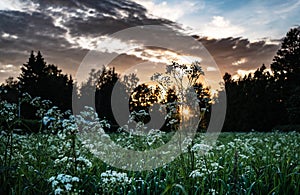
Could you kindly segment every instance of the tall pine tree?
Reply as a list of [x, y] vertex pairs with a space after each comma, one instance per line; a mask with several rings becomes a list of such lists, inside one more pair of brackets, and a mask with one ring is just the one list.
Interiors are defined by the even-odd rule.
[[[35, 56], [32, 50], [28, 62], [21, 67], [21, 73], [19, 77], [19, 81], [21, 93], [29, 93], [33, 97], [40, 97], [43, 99], [47, 99], [53, 102], [53, 105], [57, 106], [63, 110], [71, 109], [73, 80], [70, 76], [63, 74], [61, 70], [54, 65], [47, 65], [40, 51]], [[22, 106], [22, 116], [26, 118], [35, 118], [35, 109], [27, 103]]]
[[292, 124], [300, 124], [300, 63], [300, 27], [294, 28], [289, 31], [284, 39], [283, 39], [281, 47], [278, 51], [276, 56], [275, 56], [271, 65], [272, 70], [276, 79], [277, 86], [278, 95], [277, 93], [278, 101], [283, 103], [288, 113], [289, 122]]

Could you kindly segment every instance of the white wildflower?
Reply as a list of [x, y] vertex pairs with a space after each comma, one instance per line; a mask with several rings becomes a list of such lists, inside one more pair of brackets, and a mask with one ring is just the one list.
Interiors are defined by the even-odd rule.
[[54, 193], [55, 195], [60, 194], [64, 191], [64, 190], [59, 187], [56, 189], [55, 189]]
[[190, 173], [189, 177], [195, 178], [198, 177], [203, 177], [204, 175], [204, 173], [199, 171], [200, 170], [194, 170]]

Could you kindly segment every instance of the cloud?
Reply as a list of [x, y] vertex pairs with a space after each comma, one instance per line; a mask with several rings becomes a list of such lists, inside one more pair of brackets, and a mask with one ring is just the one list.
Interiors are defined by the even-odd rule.
[[192, 15], [187, 9], [186, 13], [176, 22], [184, 24], [185, 30], [191, 34], [195, 34], [215, 38], [240, 37], [248, 38], [252, 43], [263, 39], [261, 38], [274, 39], [281, 39], [286, 33], [288, 29], [300, 23], [299, 15], [300, 9], [300, 5], [299, 0], [292, 0], [282, 1], [278, 0], [268, 1], [259, 1], [255, 0], [241, 1], [219, 1], [214, 0], [210, 1], [205, 1], [205, 9], [202, 10]]
[[241, 36], [244, 31], [245, 31], [243, 27], [237, 25], [233, 25], [230, 20], [223, 18], [225, 17], [219, 16], [213, 16], [211, 22], [208, 22], [210, 23], [204, 25], [204, 27], [197, 30], [198, 33], [203, 35], [206, 36], [214, 38], [224, 38], [237, 36]]
[[[232, 79], [237, 80], [241, 78], [245, 78], [244, 77], [249, 75], [250, 73], [253, 77], [253, 74], [258, 70], [256, 69], [247, 70], [241, 69], [239, 69], [235, 72], [237, 73], [233, 75], [232, 78]], [[272, 73], [271, 69], [267, 68], [266, 70], [265, 68], [265, 71], [269, 72], [271, 75]]]
[[10, 73], [16, 71], [16, 67], [15, 66], [11, 64], [6, 64], [8, 65], [1, 65], [0, 72], [3, 73]]
[[24, 11], [31, 12], [35, 10], [39, 5], [34, 3], [30, 1], [10, 0], [3, 0], [1, 1], [0, 2], [0, 10], [20, 11]]
[[212, 21], [211, 24], [212, 26], [216, 27], [225, 28], [230, 26], [230, 22], [229, 20], [225, 20], [224, 17], [218, 16], [214, 16]]
[[3, 31], [2, 38], [7, 39], [18, 39], [18, 36], [9, 34], [4, 32]]
[[[272, 28], [273, 22], [278, 20], [281, 25], [280, 16], [275, 16], [273, 7], [278, 8], [282, 11], [290, 10], [297, 11], [297, 3], [290, 5], [273, 5], [269, 7], [263, 3], [257, 3], [250, 1], [241, 7], [224, 12], [218, 7], [212, 7], [211, 1], [196, 1], [192, 0], [160, 2], [149, 0], [138, 0], [132, 1], [128, 0], [118, 1], [104, 0], [98, 1], [92, 0], [78, 1], [53, 0], [45, 1], [39, 0], [9, 1], [5, 0], [0, 2], [0, 60], [2, 73], [0, 75], [0, 81], [4, 80], [9, 74], [13, 76], [18, 75], [19, 66], [26, 62], [31, 50], [41, 50], [47, 62], [58, 65], [65, 72], [74, 74], [86, 53], [104, 41], [104, 46], [102, 52], [113, 53], [123, 49], [146, 45], [151, 45], [153, 39], [149, 35], [147, 41], [144, 34], [130, 34], [117, 38], [109, 36], [112, 34], [128, 28], [140, 25], [162, 25], [174, 27], [181, 27], [178, 23], [184, 21], [184, 25], [192, 25], [192, 32], [201, 35], [208, 35], [194, 38], [202, 43], [212, 56], [221, 70], [223, 75], [226, 71], [236, 75], [238, 70], [254, 70], [263, 64], [269, 65], [280, 45], [270, 41], [270, 37], [281, 38], [281, 31], [286, 31], [285, 27], [280, 25], [280, 32]], [[198, 51], [191, 48], [183, 47], [172, 48], [172, 43], [177, 43], [176, 36], [172, 34], [167, 34], [160, 40], [160, 44], [166, 47], [164, 51], [148, 47], [145, 51], [133, 50], [113, 62], [126, 68], [126, 63], [130, 63], [150, 61], [167, 63], [172, 60], [176, 61], [190, 59], [194, 60], [192, 54], [187, 55], [184, 51]], [[214, 72], [217, 68], [207, 64], [203, 57], [202, 65], [207, 72]], [[13, 65], [14, 69], [5, 67], [9, 64]], [[257, 37], [266, 39], [255, 40]], [[241, 38], [247, 35], [251, 38]]]
[[202, 61], [202, 59], [196, 56], [192, 56], [187, 54], [181, 53], [164, 48], [147, 47], [147, 48], [140, 49], [136, 49], [127, 53], [128, 55], [132, 55], [137, 57], [145, 61], [156, 62], [154, 63], [171, 64], [173, 61], [182, 64], [190, 64], [195, 61]]
[[195, 36], [196, 39], [202, 43], [212, 56], [216, 62], [222, 73], [228, 72], [232, 74], [237, 74], [238, 69], [247, 70], [255, 70], [263, 64], [267, 66], [272, 62], [273, 58], [280, 46], [279, 44], [268, 44], [264, 41], [251, 42], [247, 39], [239, 38], [231, 38], [233, 37], [222, 39], [211, 39], [211, 38]]
[[184, 16], [193, 12], [198, 11], [204, 8], [206, 6], [205, 5], [204, 1], [190, 1], [186, 0], [174, 2], [170, 3], [166, 1], [161, 1], [157, 3], [155, 1], [151, 0], [133, 0], [136, 2], [144, 6], [147, 10], [147, 15], [148, 17], [159, 18], [164, 18], [173, 21], [177, 21]]
[[[0, 64], [11, 64], [16, 67], [16, 71], [10, 75], [17, 76], [19, 72], [19, 66], [26, 62], [32, 49], [36, 51], [41, 50], [47, 62], [58, 65], [65, 72], [74, 74], [77, 68], [89, 49], [92, 49], [102, 40], [110, 41], [114, 44], [108, 44], [107, 52], [113, 52], [115, 46], [122, 43], [126, 48], [126, 43], [119, 40], [108, 39], [109, 35], [119, 31], [133, 26], [150, 24], [157, 25], [176, 25], [175, 23], [164, 19], [146, 17], [147, 11], [143, 6], [129, 0], [119, 1], [101, 0], [101, 2], [92, 0], [81, 1], [77, 0], [72, 1], [58, 0], [51, 0], [47, 1], [37, 0], [28, 1], [30, 0], [18, 1], [16, 0], [12, 1], [1, 1], [0, 6]], [[7, 74], [0, 74], [0, 82], [4, 80]]]
[[0, 77], [2, 77], [6, 79], [7, 78], [11, 76], [13, 76], [17, 73], [19, 72], [20, 67], [15, 66], [11, 64], [1, 64], [0, 62]]
[[296, 2], [291, 2], [285, 3], [285, 4], [280, 6], [278, 10], [274, 10], [274, 13], [279, 14], [283, 14], [288, 13], [295, 10], [296, 9], [300, 7], [300, 0], [296, 0]]
[[233, 66], [238, 66], [242, 64], [244, 64], [249, 61], [245, 58], [242, 58], [232, 63]]
[[213, 72], [218, 70], [214, 67], [207, 67], [206, 70], [210, 72]]
[[240, 78], [242, 78], [250, 74], [253, 75], [254, 73], [257, 69], [254, 69], [248, 70], [239, 69], [235, 72], [237, 73], [233, 75], [232, 78], [232, 79], [237, 80]]

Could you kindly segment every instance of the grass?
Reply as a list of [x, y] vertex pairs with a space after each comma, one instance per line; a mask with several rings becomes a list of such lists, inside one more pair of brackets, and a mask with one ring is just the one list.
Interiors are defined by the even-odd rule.
[[[189, 150], [181, 155], [168, 165], [149, 171], [134, 172], [117, 169], [109, 166], [97, 158], [84, 147], [76, 134], [55, 135], [42, 133], [26, 135], [20, 135], [12, 134], [8, 139], [8, 134], [2, 133], [0, 139], [0, 194], [112, 194], [300, 194], [300, 167], [299, 163], [300, 147], [300, 136], [298, 132], [281, 133], [277, 132], [269, 133], [221, 133], [215, 147], [205, 153], [203, 149], [208, 146], [200, 144], [204, 134], [197, 134]], [[144, 140], [140, 140], [136, 137], [129, 137], [125, 134], [115, 134], [110, 136], [124, 147], [129, 147], [139, 150], [151, 149]], [[164, 134], [156, 144], [164, 143], [170, 138], [171, 134]]]

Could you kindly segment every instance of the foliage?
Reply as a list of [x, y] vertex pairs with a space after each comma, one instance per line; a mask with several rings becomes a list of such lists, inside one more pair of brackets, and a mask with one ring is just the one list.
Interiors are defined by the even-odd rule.
[[[120, 95], [120, 98], [128, 98], [130, 114], [138, 113], [143, 110], [148, 114], [141, 117], [135, 114], [135, 121], [144, 123], [145, 124], [150, 121], [150, 113], [154, 105], [161, 104], [160, 110], [165, 109], [167, 113], [173, 112], [167, 118], [165, 123], [161, 129], [165, 131], [173, 130], [177, 128], [180, 121], [179, 116], [179, 107], [177, 102], [183, 101], [178, 98], [183, 95], [183, 91], [187, 92], [190, 88], [194, 88], [198, 97], [200, 107], [209, 107], [210, 101], [210, 96], [209, 89], [204, 87], [199, 81], [200, 76], [204, 74], [199, 63], [195, 62], [189, 66], [182, 64], [174, 63], [166, 67], [166, 74], [157, 73], [153, 75], [152, 79], [160, 84], [160, 86], [156, 85], [155, 87], [147, 84], [138, 85], [139, 78], [134, 74], [125, 75], [122, 79], [115, 71], [114, 68], [108, 68], [104, 67], [99, 70], [92, 69], [87, 80], [80, 85], [79, 92], [79, 110], [86, 106], [93, 106], [93, 102], [95, 102], [95, 107], [100, 119], [107, 119], [113, 128], [107, 130], [113, 131], [115, 132], [119, 127], [113, 115], [111, 107], [111, 95], [117, 81], [120, 80], [120, 84], [117, 91], [125, 95]], [[177, 121], [170, 125], [169, 121]], [[188, 86], [185, 86], [184, 82], [188, 82]], [[172, 79], [175, 81], [172, 84]]]
[[300, 73], [299, 58], [300, 60], [300, 28], [292, 28], [286, 35], [282, 42], [281, 47], [278, 51], [276, 56], [274, 57], [273, 62], [271, 65], [271, 67], [274, 73], [277, 78], [279, 77], [292, 76], [288, 74], [295, 73]]
[[[63, 194], [67, 193], [84, 194], [174, 194], [182, 193], [191, 194], [299, 194], [300, 187], [299, 183], [300, 171], [298, 151], [300, 137], [298, 132], [282, 133], [277, 132], [271, 133], [250, 133], [246, 134], [236, 133], [224, 133], [220, 135], [215, 147], [210, 146], [203, 143], [204, 134], [198, 134], [194, 140], [189, 141], [190, 147], [184, 150], [182, 154], [172, 162], [160, 168], [149, 171], [134, 172], [116, 169], [99, 160], [94, 154], [101, 151], [90, 152], [100, 146], [109, 150], [110, 146], [106, 144], [106, 140], [110, 138], [118, 145], [124, 148], [142, 151], [157, 148], [166, 143], [173, 137], [173, 133], [165, 133], [159, 130], [151, 129], [148, 133], [141, 136], [125, 132], [106, 134], [103, 128], [111, 128], [106, 120], [99, 120], [97, 113], [91, 108], [87, 107], [78, 115], [71, 115], [63, 112], [49, 102], [38, 98], [30, 99], [26, 96], [25, 100], [38, 107], [37, 116], [45, 122], [46, 127], [38, 133], [20, 135], [13, 132], [14, 125], [18, 120], [16, 109], [16, 105], [5, 102], [1, 103], [1, 118], [5, 119], [8, 128], [2, 127], [0, 137], [0, 184], [0, 194]], [[89, 142], [85, 135], [96, 137], [91, 135], [100, 135], [99, 142]], [[124, 158], [127, 154], [114, 153], [115, 160]]]
[[[194, 106], [193, 104], [195, 103], [199, 105], [199, 112], [204, 108], [205, 113], [209, 108], [211, 104], [211, 99], [209, 89], [204, 87], [200, 81], [200, 77], [205, 74], [204, 73], [201, 66], [200, 67], [200, 62], [196, 61], [189, 65], [181, 64], [174, 62], [171, 64], [166, 66], [166, 73], [155, 73], [151, 78], [151, 80], [158, 82], [167, 92], [165, 104], [167, 105], [167, 113], [171, 112], [171, 116], [167, 120], [168, 124], [169, 122], [175, 119], [176, 121], [174, 124], [176, 128], [183, 120], [183, 109], [193, 110]], [[200, 115], [200, 120], [202, 123], [202, 125], [205, 124], [203, 119], [206, 119], [206, 123], [208, 120], [203, 113], [197, 113]], [[181, 112], [181, 117], [179, 116]]]
[[[42, 55], [39, 51], [36, 57], [32, 51], [30, 56], [28, 62], [21, 67], [21, 73], [19, 77], [18, 90], [20, 90], [20, 93], [29, 93], [33, 97], [40, 97], [43, 99], [48, 99], [54, 103], [54, 105], [59, 106], [62, 110], [66, 110], [71, 109], [73, 80], [70, 76], [63, 74], [61, 70], [56, 66], [51, 64], [47, 65]], [[35, 111], [33, 107], [26, 103], [21, 105], [22, 109], [22, 115], [26, 118], [34, 119], [36, 117], [34, 115]]]
[[249, 75], [236, 81], [231, 78], [231, 75], [227, 74], [224, 76], [226, 93], [227, 97], [227, 112], [224, 126], [224, 130], [229, 131], [250, 131], [253, 129], [257, 131], [269, 131], [276, 125], [285, 123], [287, 121], [286, 114], [283, 103], [277, 100], [277, 96], [276, 85], [274, 79], [266, 69], [264, 65], [261, 68], [257, 69], [253, 76]]
[[[270, 133], [225, 133], [221, 134], [214, 148], [202, 142], [204, 134], [198, 133], [189, 150], [169, 164], [151, 171], [133, 172], [112, 168], [91, 154], [83, 145], [72, 116], [62, 121], [64, 129], [56, 129], [59, 134], [43, 133], [23, 135], [11, 134], [13, 139], [6, 148], [8, 136], [3, 128], [0, 138], [1, 142], [0, 153], [1, 174], [0, 178], [1, 184], [0, 190], [1, 194], [8, 194], [12, 193], [19, 194], [63, 194], [67, 193], [84, 194], [193, 194], [299, 194], [300, 188], [299, 180], [300, 174], [299, 157], [296, 149], [300, 140], [300, 134], [295, 132], [285, 133], [276, 132]], [[123, 133], [106, 134], [120, 146], [137, 150], [143, 150], [157, 147], [167, 142], [173, 134], [153, 131], [142, 140], [137, 136], [129, 136]], [[90, 125], [93, 120], [97, 119], [92, 110], [88, 109], [79, 116], [81, 121], [86, 125]], [[96, 128], [104, 133], [103, 126]], [[52, 125], [53, 130], [58, 127]]]
[[291, 124], [300, 124], [300, 115], [299, 110], [300, 100], [299, 96], [300, 70], [300, 28], [294, 28], [289, 31], [284, 39], [283, 39], [281, 47], [274, 58], [271, 66], [272, 72], [267, 71], [266, 66], [263, 65], [252, 74], [247, 75], [243, 78], [239, 78], [238, 80], [233, 80], [230, 74], [226, 73], [224, 76], [224, 88], [226, 91], [228, 104], [227, 109], [227, 113], [224, 126], [223, 131], [250, 131], [253, 129], [257, 131], [269, 131], [275, 126]]
[[278, 50], [277, 54], [274, 58], [271, 67], [275, 77], [278, 89], [278, 96], [282, 101], [287, 111], [290, 124], [300, 124], [300, 118], [299, 109], [300, 101], [299, 97], [300, 69], [300, 27], [290, 30], [285, 37], [282, 42], [281, 48]]

